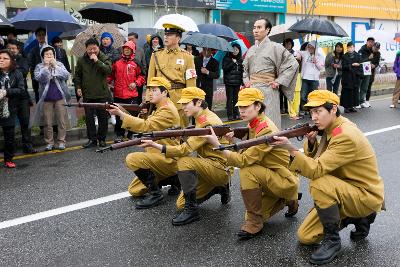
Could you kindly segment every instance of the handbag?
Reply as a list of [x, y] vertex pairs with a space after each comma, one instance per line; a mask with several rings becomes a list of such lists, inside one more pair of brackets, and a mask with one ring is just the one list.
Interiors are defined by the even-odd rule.
[[0, 117], [1, 119], [5, 119], [9, 117], [10, 115], [10, 113], [8, 107], [8, 98], [5, 97], [0, 100]]

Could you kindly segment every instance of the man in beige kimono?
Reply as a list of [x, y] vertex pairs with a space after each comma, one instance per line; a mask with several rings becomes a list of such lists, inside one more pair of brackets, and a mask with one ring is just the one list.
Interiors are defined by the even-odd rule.
[[281, 44], [269, 41], [268, 35], [271, 29], [272, 25], [267, 19], [261, 18], [254, 23], [253, 32], [256, 44], [249, 49], [243, 63], [244, 67], [243, 80], [246, 87], [254, 87], [260, 89], [264, 94], [265, 98], [264, 103], [266, 106], [265, 115], [272, 120], [278, 128], [281, 128], [280, 103], [279, 100], [279, 90], [280, 86], [289, 101], [293, 101], [294, 92], [299, 64], [291, 53], [284, 48]]

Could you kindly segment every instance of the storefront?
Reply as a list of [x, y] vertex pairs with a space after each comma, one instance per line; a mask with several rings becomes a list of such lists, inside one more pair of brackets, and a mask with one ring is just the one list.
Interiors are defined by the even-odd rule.
[[236, 31], [244, 34], [251, 39], [254, 20], [255, 21], [261, 17], [270, 20], [273, 25], [283, 23], [284, 21], [284, 15], [286, 11], [286, 0], [216, 0], [216, 10], [213, 10], [212, 15], [212, 22], [219, 23], [229, 26]]

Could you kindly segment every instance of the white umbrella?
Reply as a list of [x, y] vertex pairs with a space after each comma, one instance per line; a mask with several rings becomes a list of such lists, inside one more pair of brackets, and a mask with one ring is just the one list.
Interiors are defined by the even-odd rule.
[[190, 17], [179, 14], [168, 14], [168, 15], [161, 16], [155, 24], [153, 28], [160, 29], [164, 29], [163, 24], [168, 23], [168, 24], [172, 24], [180, 27], [186, 31], [189, 32], [189, 31], [194, 32], [199, 32], [197, 25]]
[[365, 40], [369, 37], [373, 37], [374, 38], [376, 42], [385, 43], [393, 43], [394, 45], [395, 41], [393, 39], [393, 33], [390, 33], [385, 31], [374, 29], [369, 29], [371, 30], [367, 30], [363, 36]]
[[279, 25], [277, 25], [272, 27], [269, 35], [269, 39], [272, 41], [279, 43], [283, 43], [284, 40], [288, 38], [292, 39], [294, 40], [299, 38], [300, 34], [296, 32], [291, 32], [293, 31], [288, 30], [291, 25], [283, 24]]

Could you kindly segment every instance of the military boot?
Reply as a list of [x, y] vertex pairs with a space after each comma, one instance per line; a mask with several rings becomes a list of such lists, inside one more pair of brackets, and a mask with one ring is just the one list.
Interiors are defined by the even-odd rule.
[[221, 186], [217, 186], [215, 187], [208, 193], [203, 197], [198, 199], [196, 203], [200, 204], [211, 198], [213, 196], [217, 194], [219, 194], [221, 197], [221, 203], [224, 204], [224, 205], [229, 203], [231, 199], [229, 183], [227, 185]]
[[318, 265], [326, 264], [330, 262], [334, 259], [341, 249], [341, 241], [339, 233], [339, 227], [340, 217], [338, 205], [334, 205], [326, 209], [317, 208], [318, 215], [321, 222], [323, 226], [324, 232], [324, 237], [318, 249], [314, 251], [310, 258], [310, 263]]
[[147, 209], [155, 206], [159, 204], [160, 204], [164, 197], [158, 185], [154, 175], [149, 169], [140, 169], [136, 171], [135, 172], [135, 173], [140, 181], [148, 188], [149, 192], [145, 195], [143, 199], [142, 199], [136, 203], [136, 208], [139, 209]]
[[370, 223], [371, 225], [374, 221], [376, 217], [377, 214], [378, 213], [374, 212], [369, 215], [365, 217], [361, 218], [353, 219], [355, 227], [356, 228], [351, 231], [350, 236], [351, 240], [355, 241], [359, 241], [366, 238], [368, 236], [370, 228]]
[[174, 175], [174, 176], [169, 177], [169, 181], [170, 187], [168, 191], [168, 195], [171, 196], [175, 196], [179, 195], [179, 194], [181, 190], [181, 185], [179, 181], [178, 175]]
[[196, 189], [198, 180], [196, 171], [192, 170], [187, 170], [183, 171], [178, 171], [178, 177], [181, 184], [184, 195], [185, 200], [185, 204], [184, 209], [179, 215], [175, 216], [172, 220], [172, 224], [177, 226], [181, 225], [188, 224], [199, 219], [198, 205], [196, 197]]
[[286, 205], [288, 208], [287, 212], [285, 213], [285, 217], [290, 218], [288, 217], [292, 217], [297, 214], [299, 205], [298, 202], [302, 197], [302, 193], [298, 193], [298, 197], [297, 200], [293, 200], [287, 201]]
[[262, 203], [262, 192], [259, 188], [253, 189], [241, 190], [243, 200], [246, 208], [247, 216], [245, 223], [241, 228], [241, 229], [237, 234], [240, 240], [245, 240], [250, 239], [256, 236], [261, 233], [263, 226]]
[[196, 197], [196, 190], [192, 191], [184, 194], [185, 201], [185, 205], [183, 211], [177, 216], [172, 219], [172, 224], [176, 226], [179, 226], [191, 223], [200, 219]]

